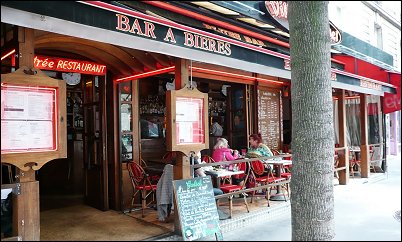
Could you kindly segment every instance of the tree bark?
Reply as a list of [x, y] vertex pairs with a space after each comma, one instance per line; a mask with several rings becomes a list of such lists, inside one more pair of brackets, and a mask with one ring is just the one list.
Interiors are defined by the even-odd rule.
[[325, 241], [334, 239], [334, 206], [333, 183], [334, 141], [332, 94], [330, 75], [331, 68], [330, 55], [330, 41], [328, 11], [328, 1], [288, 1], [288, 15], [290, 34], [291, 78], [292, 125], [292, 144], [293, 160], [291, 188], [292, 192], [291, 208], [292, 216], [292, 241]]

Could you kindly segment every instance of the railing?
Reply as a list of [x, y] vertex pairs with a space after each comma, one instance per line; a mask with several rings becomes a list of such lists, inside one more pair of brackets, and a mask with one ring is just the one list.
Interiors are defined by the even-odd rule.
[[[338, 172], [339, 171], [348, 169], [347, 165], [346, 167], [346, 161], [344, 166], [339, 166], [339, 165], [336, 167], [334, 167], [334, 172]], [[348, 147], [338, 147], [334, 149], [336, 151], [334, 152], [342, 151], [344, 152], [344, 156], [347, 152], [348, 151]], [[339, 154], [337, 154], [338, 156], [337, 158], [339, 159]], [[334, 158], [336, 158], [335, 155]]]
[[[283, 154], [281, 155], [277, 155], [268, 157], [264, 156], [264, 157], [253, 158], [239, 159], [231, 161], [223, 161], [212, 163], [205, 163], [193, 165], [189, 166], [191, 167], [191, 172], [192, 172], [197, 168], [211, 166], [217, 166], [234, 164], [246, 162], [248, 163], [253, 161], [266, 160], [275, 160], [279, 158], [291, 157], [293, 155], [289, 154]], [[281, 182], [272, 183], [251, 188], [246, 188], [241, 190], [223, 194], [221, 195], [217, 195], [216, 194], [215, 199], [219, 199], [227, 197], [228, 198], [231, 196], [244, 193], [245, 192], [250, 192], [272, 187], [273, 186], [280, 186], [285, 184], [290, 183], [290, 180], [286, 180]], [[250, 164], [249, 169], [251, 169], [251, 165]]]

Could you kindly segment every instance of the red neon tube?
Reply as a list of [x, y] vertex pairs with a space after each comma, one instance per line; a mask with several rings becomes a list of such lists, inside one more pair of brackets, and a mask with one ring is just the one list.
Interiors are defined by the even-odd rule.
[[122, 78], [114, 80], [116, 81], [114, 82], [121, 82], [128, 81], [136, 79], [143, 78], [156, 75], [165, 73], [173, 71], [175, 68], [175, 66], [171, 66], [171, 67], [164, 68], [148, 72], [138, 74]]
[[[219, 21], [215, 19], [187, 10], [177, 7], [170, 5], [170, 4], [158, 1], [142, 1], [151, 5], [174, 12], [209, 23], [234, 31], [254, 37], [263, 40], [288, 48], [290, 48], [289, 43], [284, 42], [267, 36], [250, 31], [243, 28], [232, 25], [228, 23]], [[345, 63], [335, 59], [331, 58], [333, 62], [344, 65]]]
[[288, 48], [290, 48], [289, 44], [285, 42], [260, 34], [241, 28], [224, 22], [219, 21], [215, 19], [196, 13], [177, 7], [171, 5], [163, 2], [157, 1], [142, 1], [148, 4], [168, 10], [174, 12], [193, 18], [209, 23], [214, 24], [221, 27], [244, 34], [261, 39], [261, 40], [265, 40], [278, 45]]
[[2, 60], [6, 58], [12, 54], [15, 53], [16, 50], [14, 48], [13, 50], [1, 57], [1, 61]]

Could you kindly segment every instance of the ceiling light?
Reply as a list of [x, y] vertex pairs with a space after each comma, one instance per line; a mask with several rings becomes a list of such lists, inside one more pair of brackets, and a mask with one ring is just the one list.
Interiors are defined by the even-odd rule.
[[207, 1], [198, 2], [199, 1], [195, 2], [190, 2], [194, 4], [205, 8], [211, 10], [227, 15], [241, 15], [238, 13], [223, 7], [221, 7], [217, 5], [210, 2], [205, 2]]
[[253, 18], [237, 18], [237, 20], [240, 20], [247, 23], [263, 28], [275, 28], [274, 26], [266, 23], [264, 23]]
[[283, 31], [279, 30], [272, 30], [272, 32], [274, 32], [278, 34], [280, 34], [286, 37], [290, 37], [291, 36], [287, 33]]

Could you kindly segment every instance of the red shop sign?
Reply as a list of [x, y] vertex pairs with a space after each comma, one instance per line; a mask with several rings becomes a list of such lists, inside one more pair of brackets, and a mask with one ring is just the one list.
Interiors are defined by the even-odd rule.
[[34, 61], [34, 66], [39, 69], [44, 70], [49, 70], [67, 72], [78, 72], [83, 74], [102, 75], [106, 75], [106, 66], [97, 63], [85, 61], [69, 59], [60, 58], [43, 56], [35, 56]]

